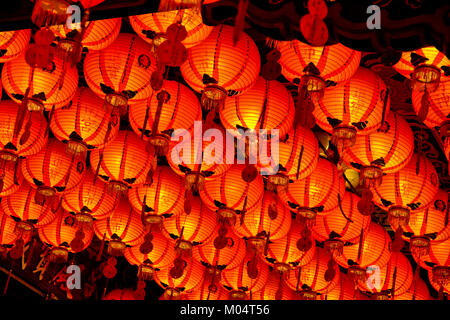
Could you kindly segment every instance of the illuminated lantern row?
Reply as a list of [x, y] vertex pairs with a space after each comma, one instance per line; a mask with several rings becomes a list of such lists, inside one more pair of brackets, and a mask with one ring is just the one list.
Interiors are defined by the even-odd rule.
[[0, 64], [14, 59], [20, 55], [25, 49], [28, 45], [31, 35], [31, 29], [26, 29], [22, 30], [1, 32], [0, 33]]

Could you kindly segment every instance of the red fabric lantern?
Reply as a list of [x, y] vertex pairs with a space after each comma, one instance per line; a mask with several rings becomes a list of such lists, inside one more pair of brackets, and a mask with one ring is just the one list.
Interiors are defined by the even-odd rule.
[[20, 239], [20, 235], [16, 230], [16, 221], [13, 219], [7, 214], [3, 212], [3, 209], [0, 209], [0, 245], [5, 246], [12, 245], [19, 237]]
[[430, 283], [433, 287], [436, 290], [441, 294], [444, 292], [448, 294], [450, 293], [450, 283], [449, 279], [450, 275], [450, 267], [448, 266], [446, 267], [437, 267], [432, 270], [433, 271], [428, 271], [428, 276]]
[[432, 296], [431, 296], [427, 285], [424, 280], [423, 280], [419, 277], [418, 277], [413, 280], [413, 283], [409, 289], [404, 293], [393, 297], [393, 300], [410, 300], [408, 301], [415, 300], [433, 300]]
[[294, 293], [291, 288], [286, 285], [282, 277], [279, 273], [273, 271], [269, 273], [267, 282], [261, 290], [252, 294], [253, 300], [294, 300]]
[[[441, 267], [450, 267], [450, 239], [442, 241], [434, 241], [430, 243], [430, 248], [428, 254], [424, 255], [420, 255], [412, 251], [412, 255], [415, 261], [423, 268], [430, 271], [436, 268]], [[450, 274], [446, 275], [450, 277]]]
[[201, 13], [198, 9], [193, 8], [191, 9], [184, 9], [138, 15], [129, 17], [131, 25], [135, 31], [142, 39], [155, 46], [157, 45], [166, 39], [165, 34], [169, 26], [175, 23], [179, 23], [186, 28], [187, 36], [182, 42], [185, 47], [188, 48], [192, 47], [202, 42], [210, 34], [214, 27], [203, 24]]
[[148, 175], [152, 167], [154, 152], [151, 148], [146, 148], [146, 145], [134, 132], [126, 130], [127, 131], [119, 131], [115, 139], [101, 150], [93, 150], [90, 155], [90, 160], [93, 170], [97, 173], [99, 177], [108, 182], [111, 189], [121, 192], [125, 192], [129, 187], [142, 184], [146, 182], [150, 182]]
[[24, 176], [22, 174], [20, 166], [16, 167], [16, 166], [7, 165], [5, 161], [4, 164], [0, 169], [0, 197], [4, 197], [12, 194], [17, 191], [24, 180]]
[[214, 287], [210, 287], [210, 282], [206, 277], [199, 286], [194, 289], [191, 293], [186, 294], [181, 297], [182, 300], [228, 300], [228, 292], [224, 288], [219, 285], [214, 285]]
[[8, 61], [12, 60], [20, 55], [25, 49], [28, 45], [31, 35], [31, 29], [25, 29], [21, 30], [0, 32], [0, 63], [8, 62]]
[[52, 110], [52, 108], [58, 109], [69, 104], [74, 95], [78, 85], [78, 73], [76, 68], [65, 64], [63, 60], [57, 57], [53, 58], [49, 65], [43, 68], [38, 67], [34, 68], [27, 64], [24, 54], [4, 64], [2, 72], [2, 82], [5, 90], [11, 99], [20, 104], [24, 99], [29, 111], [42, 110]]
[[260, 57], [258, 49], [252, 38], [241, 31], [239, 40], [235, 45], [233, 40], [234, 28], [227, 25], [217, 25], [204, 41], [188, 50], [188, 59], [180, 67], [183, 77], [192, 89], [198, 92], [203, 92], [202, 99], [202, 105], [204, 109], [209, 110], [223, 104], [226, 96], [237, 95], [249, 90], [255, 83], [258, 77], [260, 69]]
[[108, 254], [115, 256], [123, 255], [126, 246], [133, 246], [141, 244], [144, 240], [144, 227], [142, 223], [140, 215], [134, 210], [126, 199], [120, 199], [116, 205], [112, 215], [105, 219], [95, 221], [93, 225], [94, 232], [99, 239], [104, 239], [109, 242], [108, 249]]
[[408, 164], [401, 170], [383, 177], [383, 185], [373, 187], [374, 202], [380, 206], [388, 210], [390, 225], [396, 225], [407, 226], [411, 212], [426, 208], [430, 205], [438, 190], [439, 186], [439, 180], [435, 169], [431, 161], [421, 154], [414, 154]]
[[88, 150], [102, 148], [116, 137], [119, 130], [119, 121], [118, 116], [105, 111], [102, 106], [103, 102], [90, 89], [82, 87], [78, 89], [69, 106], [56, 110], [53, 115], [50, 122], [50, 127], [57, 139], [66, 143], [68, 150], [74, 153], [84, 153]]
[[340, 271], [339, 281], [335, 287], [324, 295], [320, 295], [318, 298], [321, 300], [360, 300], [360, 298], [356, 290], [355, 291], [355, 286], [351, 278], [346, 274]]
[[151, 94], [153, 90], [150, 83], [151, 75], [156, 68], [156, 60], [151, 52], [151, 47], [136, 35], [124, 33], [121, 33], [111, 45], [104, 49], [99, 51], [93, 51], [87, 54], [84, 63], [84, 71], [86, 82], [95, 94], [105, 99], [107, 103], [125, 112], [128, 103], [144, 102]]
[[158, 92], [153, 92], [146, 101], [136, 103], [130, 106], [129, 113], [129, 119], [131, 126], [136, 134], [145, 140], [149, 140], [152, 145], [161, 150], [164, 155], [168, 150], [170, 137], [173, 131], [179, 129], [190, 130], [193, 126], [195, 121], [201, 120], [202, 116], [200, 104], [197, 97], [190, 89], [178, 82], [166, 80], [163, 84], [163, 88]]
[[352, 77], [348, 81], [337, 86], [326, 89], [322, 99], [314, 102], [315, 106], [313, 113], [317, 124], [326, 131], [333, 134], [333, 143], [338, 145], [340, 151], [344, 147], [349, 147], [355, 144], [356, 135], [367, 135], [377, 130], [381, 126], [383, 118], [389, 113], [390, 101], [387, 95], [387, 87], [381, 78], [374, 72], [366, 68], [360, 67]]

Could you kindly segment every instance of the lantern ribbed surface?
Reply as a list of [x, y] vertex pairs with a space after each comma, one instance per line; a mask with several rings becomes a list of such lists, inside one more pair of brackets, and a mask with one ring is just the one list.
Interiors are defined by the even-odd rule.
[[[168, 101], [162, 104], [161, 110], [156, 128], [156, 134], [164, 133], [170, 137], [170, 130], [182, 129], [189, 130], [193, 127], [194, 121], [201, 120], [202, 116], [200, 103], [194, 92], [181, 83], [175, 81], [165, 80], [161, 91], [156, 92], [152, 92], [148, 99], [130, 106], [128, 115], [131, 126], [136, 134], [142, 136], [145, 121], [145, 131], [143, 137], [146, 141], [151, 137], [154, 123], [157, 117], [158, 101], [158, 94], [162, 91], [166, 91], [169, 95]], [[146, 115], [149, 118], [146, 121]]]
[[19, 233], [16, 233], [16, 223], [8, 214], [4, 213], [2, 209], [0, 209], [0, 245], [9, 245], [14, 244], [14, 242], [20, 237]]
[[176, 256], [174, 248], [172, 241], [168, 239], [159, 232], [152, 232], [153, 238], [151, 242], [153, 245], [153, 250], [147, 254], [143, 254], [140, 250], [140, 245], [133, 246], [126, 249], [124, 255], [126, 259], [130, 264], [139, 266], [145, 263], [149, 263], [153, 268], [165, 268], [171, 265]]
[[88, 214], [95, 219], [98, 220], [106, 219], [112, 214], [115, 207], [116, 199], [108, 190], [108, 185], [99, 179], [93, 180], [95, 179], [94, 175], [91, 171], [87, 171], [80, 183], [75, 188], [64, 194], [62, 201], [63, 208], [69, 212], [76, 214], [82, 213], [84, 214]]
[[228, 239], [227, 246], [221, 249], [217, 249], [214, 244], [214, 241], [210, 241], [202, 246], [198, 246], [194, 247], [193, 252], [193, 257], [197, 260], [201, 262], [210, 266], [216, 266], [222, 269], [227, 270], [232, 269], [238, 266], [242, 262], [245, 257], [246, 251], [246, 244], [245, 240], [240, 238], [232, 231], [229, 231], [226, 236]]
[[318, 299], [323, 300], [360, 300], [360, 298], [355, 296], [355, 286], [351, 278], [346, 274], [340, 271], [339, 281], [335, 287], [324, 295], [319, 296]]
[[272, 271], [269, 274], [268, 279], [266, 283], [262, 289], [252, 294], [253, 300], [294, 300], [294, 294], [293, 290], [286, 285], [282, 276], [278, 272]]
[[378, 205], [384, 208], [388, 208], [391, 206], [401, 206], [409, 209], [413, 211], [425, 208], [430, 205], [438, 190], [439, 186], [439, 182], [436, 170], [430, 160], [423, 155], [415, 154], [404, 168], [397, 172], [383, 176], [383, 183], [379, 186], [373, 187], [374, 202]]
[[95, 172], [101, 159], [99, 170], [99, 177], [106, 181], [110, 182], [114, 181], [119, 182], [127, 186], [143, 184], [146, 180], [148, 172], [152, 168], [152, 164], [154, 153], [152, 149], [147, 152], [147, 145], [132, 131], [127, 130], [125, 131], [119, 131], [115, 139], [101, 150], [93, 150], [90, 155], [91, 166]]
[[419, 256], [419, 255], [412, 252], [412, 255], [415, 261], [424, 269], [431, 270], [435, 267], [450, 267], [450, 239], [442, 241], [434, 241], [430, 243], [430, 248], [428, 254]]
[[[380, 127], [383, 114], [383, 96], [386, 92], [386, 86], [382, 79], [374, 72], [361, 66], [350, 79], [344, 83], [325, 89], [323, 98], [314, 102], [315, 106], [313, 112], [317, 124], [325, 131], [332, 133], [334, 128], [344, 126], [353, 128], [357, 130], [357, 134], [363, 135], [372, 133]], [[386, 110], [386, 116], [389, 112], [390, 100], [388, 99]]]
[[[50, 128], [57, 139], [66, 143], [69, 141], [78, 141], [81, 137], [81, 143], [86, 146], [89, 150], [102, 148], [116, 137], [119, 130], [119, 120], [117, 116], [113, 116], [103, 108], [104, 102], [88, 88], [84, 87], [80, 87], [75, 94], [69, 106], [56, 110], [53, 115], [50, 122]], [[111, 127], [108, 133], [109, 124]]]
[[319, 47], [315, 47], [296, 40], [290, 41], [279, 41], [277, 47], [281, 54], [279, 62], [282, 67], [282, 73], [290, 82], [294, 82], [294, 79], [300, 78], [305, 74], [304, 69], [308, 64], [313, 63], [320, 72], [320, 76], [324, 81], [328, 80], [340, 83], [349, 79], [355, 72], [359, 65], [361, 57], [361, 53], [346, 47], [339, 43], [334, 45]]
[[[292, 219], [290, 210], [279, 201], [276, 194], [273, 192], [265, 191], [262, 200], [262, 202], [258, 209], [254, 210], [245, 214], [242, 224], [236, 224], [233, 228], [237, 235], [241, 237], [257, 237], [263, 233], [270, 234], [270, 240], [273, 241], [284, 238], [288, 233], [290, 229]], [[276, 211], [276, 215], [275, 220], [271, 218], [270, 211]]]
[[[49, 66], [44, 68], [35, 68], [32, 79], [32, 83], [28, 98], [36, 98], [42, 104], [45, 109], [49, 111], [53, 108], [57, 109], [69, 104], [75, 93], [77, 88], [79, 79], [76, 67], [71, 67], [60, 58], [55, 56]], [[25, 55], [23, 54], [18, 57], [4, 64], [2, 71], [2, 81], [4, 89], [12, 99], [20, 104], [30, 84], [32, 69], [25, 61]]]
[[56, 247], [62, 247], [73, 253], [75, 252], [70, 245], [77, 232], [82, 230], [84, 233], [83, 246], [81, 251], [86, 249], [90, 244], [93, 238], [94, 233], [92, 228], [88, 228], [78, 221], [74, 216], [64, 210], [58, 212], [57, 217], [49, 224], [38, 229], [39, 238], [44, 243]]
[[429, 290], [425, 281], [419, 277], [412, 281], [413, 282], [411, 286], [405, 293], [397, 295], [393, 297], [393, 300], [433, 300], [432, 296], [430, 294]]
[[162, 224], [162, 233], [169, 239], [177, 239], [187, 241], [194, 245], [203, 245], [210, 241], [216, 228], [216, 215], [197, 197], [193, 197], [191, 203], [191, 211], [189, 214], [182, 212], [178, 215], [172, 218], [164, 220]]
[[180, 291], [184, 293], [189, 293], [196, 289], [202, 282], [205, 268], [202, 264], [192, 257], [188, 259], [186, 267], [183, 272], [182, 277], [175, 279], [170, 276], [171, 264], [169, 267], [163, 268], [155, 273], [155, 280], [158, 285], [163, 288], [168, 289], [175, 289]]
[[22, 29], [24, 30], [8, 31], [0, 32], [0, 49], [3, 53], [0, 59], [0, 63], [3, 63], [12, 60], [20, 55], [28, 45], [31, 35], [31, 29]]
[[177, 216], [183, 211], [183, 203], [185, 194], [185, 190], [182, 178], [177, 175], [168, 166], [158, 166], [153, 175], [153, 181], [151, 185], [142, 185], [136, 186], [129, 190], [128, 197], [131, 204], [136, 211], [141, 212], [144, 205], [144, 196], [145, 198], [145, 214], [164, 216], [162, 215]]
[[27, 222], [38, 228], [46, 225], [52, 222], [57, 217], [57, 212], [53, 209], [57, 208], [56, 203], [52, 209], [52, 204], [46, 203], [40, 205], [35, 202], [36, 189], [31, 187], [27, 182], [24, 182], [16, 192], [9, 196], [2, 199], [1, 206], [4, 212], [12, 217], [19, 218], [22, 222]]
[[[368, 229], [364, 233], [362, 239], [359, 243], [348, 246], [344, 246], [342, 255], [335, 255], [336, 262], [341, 266], [345, 268], [350, 268], [349, 260], [351, 260], [357, 264], [360, 268], [366, 268], [371, 265], [377, 265], [381, 268], [387, 264], [391, 255], [391, 239], [387, 231], [380, 225], [373, 222], [370, 222]], [[361, 251], [359, 258], [358, 255], [359, 249]]]
[[22, 163], [22, 172], [26, 180], [32, 185], [38, 188], [43, 187], [52, 188], [55, 193], [63, 193], [72, 189], [80, 182], [85, 172], [86, 166], [84, 159], [68, 154], [63, 143], [53, 138], [50, 138], [46, 147], [36, 154], [25, 159]]
[[309, 176], [304, 179], [295, 181], [289, 184], [285, 187], [281, 186], [277, 188], [278, 196], [285, 206], [294, 211], [298, 207], [311, 209], [318, 208], [317, 215], [325, 215], [338, 208], [338, 194], [343, 198], [345, 191], [345, 183], [343, 179], [340, 179], [336, 165], [326, 159], [320, 158], [316, 168]]
[[258, 77], [260, 69], [260, 55], [257, 47], [252, 38], [242, 31], [240, 37], [237, 43], [233, 46], [233, 39], [234, 27], [222, 24], [214, 27], [212, 31], [204, 41], [188, 50], [188, 58], [180, 67], [183, 77], [191, 88], [200, 93], [204, 89], [205, 83], [203, 82], [204, 74], [216, 80], [215, 84], [228, 91], [228, 95], [241, 94], [251, 88], [255, 83]]
[[[264, 184], [261, 176], [259, 175], [251, 182], [247, 182], [242, 179], [242, 171], [246, 166], [235, 164], [223, 175], [214, 180], [209, 180], [205, 181], [204, 188], [200, 192], [200, 196], [202, 200], [210, 209], [215, 211], [224, 206], [233, 210], [244, 210], [244, 204], [246, 204], [246, 209], [248, 212], [257, 208], [264, 194]], [[245, 200], [247, 197], [247, 203]]]
[[[297, 284], [300, 291], [303, 285], [307, 285], [313, 292], [325, 294], [334, 289], [339, 282], [340, 271], [337, 264], [334, 265], [335, 274], [331, 281], [325, 281], [325, 273], [328, 269], [328, 262], [330, 259], [330, 254], [324, 249], [317, 247], [314, 255], [309, 263], [299, 268], [293, 269], [292, 268], [286, 281], [287, 285], [292, 289], [297, 290]], [[300, 272], [300, 281], [298, 278]]]
[[84, 63], [84, 74], [87, 83], [94, 93], [103, 98], [108, 94], [114, 93], [126, 98], [130, 104], [137, 102], [144, 101], [149, 97], [153, 90], [150, 84], [150, 79], [151, 75], [156, 68], [156, 62], [155, 58], [151, 52], [151, 47], [144, 41], [135, 34], [121, 33], [111, 45], [104, 49], [99, 51], [93, 51], [87, 54]]
[[105, 219], [95, 221], [93, 225], [94, 232], [99, 239], [102, 239], [105, 234], [105, 241], [109, 241], [114, 240], [118, 237], [122, 243], [124, 243], [129, 246], [134, 246], [140, 244], [144, 241], [144, 227], [142, 223], [140, 214], [134, 210], [126, 199], [120, 199], [116, 205], [114, 210], [111, 216]]
[[191, 292], [182, 296], [182, 299], [187, 300], [228, 300], [228, 292], [222, 287], [216, 283], [217, 291], [213, 292], [209, 290], [209, 285], [210, 287], [211, 282], [204, 279], [201, 284], [197, 287]]
[[350, 148], [346, 149], [343, 155], [343, 159], [349, 164], [355, 163], [364, 166], [369, 166], [375, 161], [382, 160], [381, 168], [384, 174], [393, 173], [398, 171], [407, 165], [413, 154], [414, 148], [414, 138], [413, 133], [409, 125], [403, 117], [394, 112], [390, 112], [385, 121], [386, 131], [374, 132], [368, 135], [357, 135], [355, 144]]
[[[267, 134], [271, 134], [273, 129], [277, 129], [280, 139], [284, 138], [288, 131], [292, 129], [295, 111], [294, 102], [291, 95], [283, 84], [275, 80], [266, 80], [260, 76], [255, 83], [249, 90], [242, 94], [225, 100], [224, 106], [220, 111], [220, 119], [226, 129], [234, 129], [243, 128], [253, 130], [267, 130]], [[241, 136], [236, 131], [236, 136]]]
[[3, 184], [2, 189], [1, 187], [0, 197], [4, 197], [12, 194], [17, 191], [24, 180], [24, 177], [21, 169], [19, 165], [16, 171], [15, 169], [15, 165], [10, 165], [6, 164], [4, 168], [0, 172], [0, 180]]
[[182, 26], [186, 27], [187, 37], [182, 42], [187, 49], [200, 43], [205, 40], [214, 28], [203, 23], [201, 13], [196, 7], [191, 9], [184, 9], [138, 15], [129, 17], [131, 25], [135, 31], [141, 38], [150, 43], [154, 42], [149, 36], [152, 31], [157, 35], [165, 32], [169, 26], [180, 21]]
[[[359, 211], [357, 207], [358, 201], [360, 201], [360, 197], [350, 192], [346, 192], [341, 203], [343, 213], [342, 213], [339, 207], [324, 216], [317, 216], [315, 226], [313, 226], [311, 230], [314, 238], [319, 241], [324, 241], [330, 238], [330, 233], [334, 231], [342, 237], [337, 238], [344, 242], [358, 243], [361, 231], [367, 229], [371, 220], [370, 216], [363, 216]], [[343, 215], [344, 213], [347, 218], [352, 221], [347, 220]]]
[[[17, 117], [18, 119], [21, 114], [19, 111], [20, 107], [17, 103], [7, 100], [4, 101], [0, 102], [0, 146], [1, 152], [5, 151], [21, 157], [26, 157], [37, 153], [44, 147], [47, 142], [47, 137], [46, 133], [47, 125], [47, 121], [44, 116], [44, 115], [38, 112], [32, 112], [25, 115], [20, 131], [15, 135]], [[29, 134], [28, 138], [24, 139], [28, 133]], [[27, 131], [27, 125], [29, 121], [29, 126]]]
[[[83, 35], [82, 42], [81, 40], [82, 45], [90, 50], [100, 50], [104, 49], [110, 45], [118, 37], [120, 30], [122, 21], [121, 18], [112, 18], [114, 19], [109, 19], [90, 21], [86, 22], [86, 28]], [[59, 37], [64, 39], [71, 30], [65, 25], [58, 25], [49, 27], [54, 33], [56, 37]]]

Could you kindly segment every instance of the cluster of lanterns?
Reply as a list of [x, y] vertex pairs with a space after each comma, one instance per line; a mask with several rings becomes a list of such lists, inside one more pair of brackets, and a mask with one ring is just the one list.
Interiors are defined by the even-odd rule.
[[[338, 44], [316, 48], [299, 41], [272, 42], [264, 66], [256, 43], [248, 34], [229, 25], [204, 26], [199, 9], [193, 8], [128, 17], [135, 34], [119, 32], [122, 18], [85, 22], [77, 33], [60, 26], [42, 26], [32, 35], [31, 29], [0, 33], [2, 88], [10, 98], [0, 102], [0, 245], [14, 260], [22, 256], [24, 244], [30, 240], [34, 230], [48, 249], [49, 261], [66, 264], [69, 256], [85, 250], [96, 236], [107, 248], [108, 259], [103, 268], [104, 277], [115, 277], [115, 258], [123, 255], [130, 264], [139, 266], [137, 290], [113, 291], [104, 299], [141, 299], [145, 281], [154, 280], [165, 290], [161, 299], [368, 299], [430, 299], [427, 286], [418, 275], [420, 267], [429, 271], [429, 281], [438, 292], [450, 293], [450, 227], [448, 223], [448, 194], [441, 189], [434, 165], [414, 145], [413, 132], [405, 120], [390, 109], [389, 90], [379, 75], [360, 65], [361, 53]], [[277, 164], [248, 162], [237, 164], [177, 161], [178, 146], [170, 137], [178, 128], [193, 132], [195, 121], [203, 121], [204, 127], [220, 129], [278, 130], [280, 140]], [[413, 82], [412, 105], [427, 126], [438, 127], [443, 137], [450, 137], [448, 59], [434, 48], [405, 52], [394, 68]], [[388, 211], [389, 222], [396, 233], [393, 240], [384, 228], [370, 219], [375, 204]], [[319, 154], [332, 152], [311, 131], [315, 124], [330, 135], [330, 142], [339, 155], [336, 162]], [[345, 166], [360, 171], [360, 189], [346, 190]], [[299, 89], [297, 104], [283, 84], [276, 80], [281, 74]], [[418, 266], [415, 272], [401, 249], [407, 240]], [[210, 146], [190, 142], [192, 161]], [[168, 79], [168, 69], [178, 67], [185, 82]], [[76, 65], [83, 55], [82, 68], [87, 87], [80, 86]], [[370, 272], [375, 265], [379, 271], [379, 284], [369, 285]], [[121, 128], [121, 118], [129, 120], [129, 128]], [[247, 139], [236, 132], [237, 141]], [[80, 45], [84, 53], [74, 54]]]

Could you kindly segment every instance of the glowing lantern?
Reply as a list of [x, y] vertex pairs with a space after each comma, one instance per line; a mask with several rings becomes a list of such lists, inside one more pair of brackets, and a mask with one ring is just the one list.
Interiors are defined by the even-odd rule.
[[245, 300], [249, 298], [252, 299], [252, 294], [261, 290], [266, 284], [269, 274], [269, 270], [268, 265], [262, 262], [258, 263], [259, 257], [255, 260], [253, 254], [247, 254], [242, 263], [237, 267], [223, 272], [221, 282], [222, 286], [229, 291], [229, 300]]
[[13, 245], [15, 241], [19, 238], [20, 238], [20, 234], [16, 232], [16, 221], [14, 221], [8, 214], [4, 213], [2, 209], [0, 209], [0, 245], [2, 246], [6, 246]]
[[326, 131], [333, 134], [332, 139], [333, 144], [337, 145], [339, 151], [344, 148], [354, 146], [357, 135], [367, 135], [377, 130], [381, 126], [385, 116], [389, 114], [390, 102], [385, 83], [376, 73], [366, 68], [360, 67], [352, 77], [348, 81], [337, 86], [324, 91], [323, 98], [315, 102], [314, 114], [317, 124]]
[[183, 77], [192, 89], [198, 92], [202, 92], [202, 106], [206, 111], [222, 105], [227, 95], [229, 96], [241, 94], [251, 88], [255, 83], [258, 77], [260, 69], [260, 57], [258, 49], [252, 38], [241, 31], [239, 40], [234, 44], [233, 38], [234, 28], [230, 26], [221, 24], [215, 27], [205, 40], [188, 50], [188, 59], [180, 67]]
[[375, 203], [388, 210], [388, 217], [390, 224], [395, 226], [399, 225], [403, 227], [407, 225], [410, 217], [410, 212], [414, 213], [415, 211], [426, 208], [430, 205], [438, 190], [439, 186], [439, 182], [436, 171], [431, 161], [421, 154], [414, 154], [408, 164], [402, 170], [384, 176], [382, 185], [373, 187], [374, 201]]
[[150, 77], [156, 67], [156, 62], [154, 57], [151, 53], [151, 47], [136, 35], [124, 33], [121, 33], [111, 45], [104, 49], [99, 51], [93, 51], [87, 54], [84, 63], [84, 71], [86, 82], [95, 94], [104, 99], [108, 104], [124, 113], [128, 104], [145, 101], [150, 96], [153, 91], [150, 84]]
[[144, 240], [144, 227], [141, 220], [141, 216], [134, 210], [126, 199], [120, 199], [116, 205], [111, 216], [105, 219], [95, 221], [93, 225], [94, 232], [98, 238], [109, 242], [108, 249], [108, 254], [115, 256], [119, 256], [124, 254], [124, 251], [127, 246], [133, 246], [141, 244]]
[[434, 289], [438, 291], [441, 296], [443, 292], [444, 292], [448, 294], [450, 293], [450, 284], [449, 286], [450, 280], [449, 282], [450, 274], [450, 266], [445, 266], [447, 267], [437, 267], [432, 270], [433, 271], [428, 271], [428, 276], [430, 283], [434, 288]]
[[119, 120], [117, 116], [107, 112], [102, 107], [103, 102], [89, 88], [79, 88], [68, 106], [55, 111], [50, 122], [50, 127], [57, 139], [67, 144], [68, 150], [73, 153], [86, 153], [87, 151], [103, 147], [115, 138], [119, 130]]
[[93, 150], [90, 155], [90, 159], [92, 167], [98, 176], [108, 183], [111, 189], [119, 192], [123, 192], [127, 191], [129, 187], [149, 182], [150, 178], [148, 175], [152, 168], [154, 153], [152, 149], [146, 147], [146, 145], [133, 131], [119, 131], [115, 139], [101, 150]]
[[432, 92], [438, 87], [440, 82], [445, 82], [450, 80], [446, 74], [444, 68], [448, 68], [450, 65], [450, 61], [444, 54], [440, 52], [434, 47], [427, 47], [416, 50], [407, 52], [403, 52], [400, 60], [392, 67], [397, 71], [408, 79], [412, 79], [412, 87], [414, 91], [427, 91]]
[[303, 217], [313, 225], [317, 215], [325, 215], [331, 212], [337, 208], [339, 204], [338, 195], [342, 198], [345, 192], [345, 183], [343, 179], [340, 179], [336, 165], [325, 159], [320, 158], [316, 168], [309, 176], [304, 179], [295, 181], [285, 186], [277, 186], [278, 195], [283, 204]]
[[260, 171], [267, 175], [268, 181], [274, 185], [286, 186], [291, 181], [303, 179], [309, 176], [317, 166], [319, 155], [319, 146], [318, 141], [313, 132], [308, 128], [301, 126], [297, 126], [295, 130], [290, 131], [287, 135], [285, 139], [279, 142], [278, 150], [278, 161], [274, 161], [274, 157], [272, 155], [268, 164], [261, 160], [258, 164]]
[[164, 154], [168, 151], [170, 137], [173, 131], [179, 129], [189, 130], [194, 126], [194, 121], [201, 120], [202, 116], [200, 103], [195, 95], [190, 89], [178, 82], [166, 80], [164, 81], [162, 90], [158, 92], [153, 92], [146, 101], [136, 103], [130, 106], [129, 111], [129, 121], [135, 133], [145, 140], [149, 140], [152, 145]]
[[38, 229], [39, 238], [44, 243], [52, 247], [49, 258], [51, 262], [67, 262], [68, 252], [75, 253], [85, 250], [91, 243], [94, 233], [91, 228], [86, 228], [85, 224], [76, 220], [72, 215], [64, 211], [60, 211], [55, 219], [49, 224]]
[[[225, 101], [224, 107], [220, 111], [220, 119], [226, 129], [254, 130], [258, 133], [258, 130], [267, 130], [267, 135], [272, 134], [274, 129], [278, 130], [278, 135], [281, 140], [292, 128], [295, 110], [293, 100], [291, 95], [284, 85], [275, 80], [269, 81], [260, 76], [252, 87], [244, 93], [235, 97], [231, 97]], [[246, 132], [235, 131], [236, 136], [240, 137]]]
[[267, 282], [261, 290], [254, 293], [252, 295], [253, 300], [293, 300], [294, 294], [291, 288], [286, 285], [282, 277], [279, 273], [271, 271], [269, 274]]
[[208, 282], [208, 278], [205, 278], [199, 286], [197, 287], [190, 293], [183, 295], [181, 299], [186, 300], [228, 300], [228, 293], [222, 286], [218, 285], [214, 285], [212, 288], [209, 280]]
[[15, 166], [5, 165], [0, 170], [0, 197], [4, 197], [12, 194], [17, 191], [24, 180], [20, 167], [16, 168]]
[[212, 210], [217, 211], [219, 219], [229, 221], [230, 225], [235, 225], [236, 214], [244, 214], [253, 210], [257, 210], [259, 204], [264, 194], [264, 184], [261, 176], [258, 175], [253, 181], [247, 182], [242, 179], [242, 171], [245, 165], [233, 165], [224, 175], [214, 180], [208, 180], [204, 182], [204, 187], [200, 192], [200, 196], [203, 202]]
[[22, 163], [22, 172], [26, 180], [33, 186], [37, 188], [36, 199], [39, 204], [47, 200], [51, 201], [55, 195], [63, 193], [72, 189], [80, 182], [85, 171], [85, 160], [72, 155], [67, 154], [65, 150], [65, 145], [52, 137], [49, 141], [47, 146], [38, 153], [25, 159]]
[[387, 265], [379, 269], [375, 266], [370, 267], [371, 271], [375, 271], [369, 276], [369, 280], [365, 283], [359, 283], [360, 289], [372, 293], [374, 298], [377, 300], [387, 300], [401, 294], [405, 293], [411, 286], [413, 282], [413, 271], [410, 263], [407, 257], [402, 252], [393, 252]]
[[182, 212], [183, 208], [184, 195], [185, 191], [182, 178], [175, 174], [169, 167], [163, 166], [158, 166], [153, 175], [153, 182], [149, 185], [141, 185], [133, 187], [128, 193], [129, 200], [134, 209], [139, 212], [143, 211], [145, 215], [145, 219], [146, 223], [160, 223], [164, 217], [168, 218], [173, 216], [177, 216]]
[[340, 271], [339, 281], [335, 287], [330, 291], [325, 294], [318, 297], [321, 300], [360, 300], [358, 296], [356, 289], [355, 291], [355, 286], [351, 278], [346, 274]]
[[106, 184], [99, 180], [94, 182], [95, 177], [89, 170], [84, 176], [80, 183], [76, 187], [64, 194], [62, 201], [63, 208], [69, 212], [74, 214], [78, 219], [92, 221], [93, 219], [98, 220], [106, 219], [112, 214], [115, 207], [116, 199], [114, 196], [107, 192], [107, 184]]
[[47, 142], [47, 137], [46, 132], [47, 126], [47, 122], [43, 114], [37, 113], [23, 113], [20, 106], [14, 102], [8, 100], [0, 102], [0, 160], [18, 161], [18, 157], [26, 157], [38, 153], [44, 146]]
[[49, 65], [43, 68], [37, 67], [30, 67], [26, 61], [24, 54], [4, 64], [2, 72], [2, 81], [4, 89], [12, 99], [18, 103], [24, 102], [29, 111], [48, 110], [57, 109], [69, 104], [74, 95], [78, 85], [78, 73], [76, 68], [65, 65], [63, 60], [57, 57], [53, 58]]
[[28, 44], [31, 36], [31, 29], [23, 29], [25, 30], [8, 31], [4, 32], [0, 32], [0, 64], [11, 60], [17, 57], [24, 51]]
[[142, 253], [141, 246], [137, 245], [126, 249], [124, 255], [128, 262], [133, 265], [137, 265], [139, 268], [138, 278], [145, 280], [153, 280], [154, 272], [170, 266], [175, 258], [175, 253], [173, 245], [173, 242], [168, 239], [159, 232], [152, 233], [153, 237], [151, 241], [152, 245], [152, 250], [147, 253]]
[[366, 281], [366, 268], [372, 265], [376, 265], [380, 268], [383, 268], [389, 261], [391, 254], [391, 239], [387, 231], [380, 225], [371, 221], [367, 230], [362, 230], [360, 240], [357, 244], [350, 245], [344, 247], [341, 254], [334, 257], [337, 263], [341, 266], [348, 269], [348, 273], [352, 278], [355, 283], [363, 282]]
[[386, 130], [382, 130], [366, 135], [357, 136], [355, 144], [352, 148], [348, 148], [343, 156], [344, 161], [360, 170], [360, 179], [362, 179], [362, 185], [369, 186], [374, 184], [377, 185], [381, 184], [383, 173], [387, 174], [396, 172], [406, 166], [413, 155], [414, 147], [414, 138], [412, 130], [406, 121], [398, 113], [390, 112], [385, 121], [385, 126]]
[[433, 300], [433, 299], [430, 294], [427, 284], [420, 277], [416, 277], [413, 281], [413, 283], [409, 289], [404, 293], [393, 297], [393, 300], [410, 300], [408, 301], [415, 300]]
[[[315, 253], [311, 261], [304, 266], [295, 269], [291, 269], [289, 276], [286, 280], [286, 284], [292, 289], [299, 293], [304, 300], [316, 300], [317, 294], [326, 294], [335, 288], [339, 281], [340, 272], [337, 264], [329, 265], [330, 255], [325, 249], [320, 248], [316, 248]], [[330, 272], [331, 277], [326, 276]]]
[[133, 16], [129, 17], [131, 25], [137, 34], [144, 40], [156, 47], [162, 42], [166, 40], [165, 34], [169, 26], [175, 23], [179, 23], [186, 28], [187, 36], [182, 42], [187, 49], [200, 43], [205, 39], [206, 39], [213, 29], [213, 27], [203, 24], [201, 13], [198, 9], [192, 8], [194, 9], [186, 9], [152, 13]]

